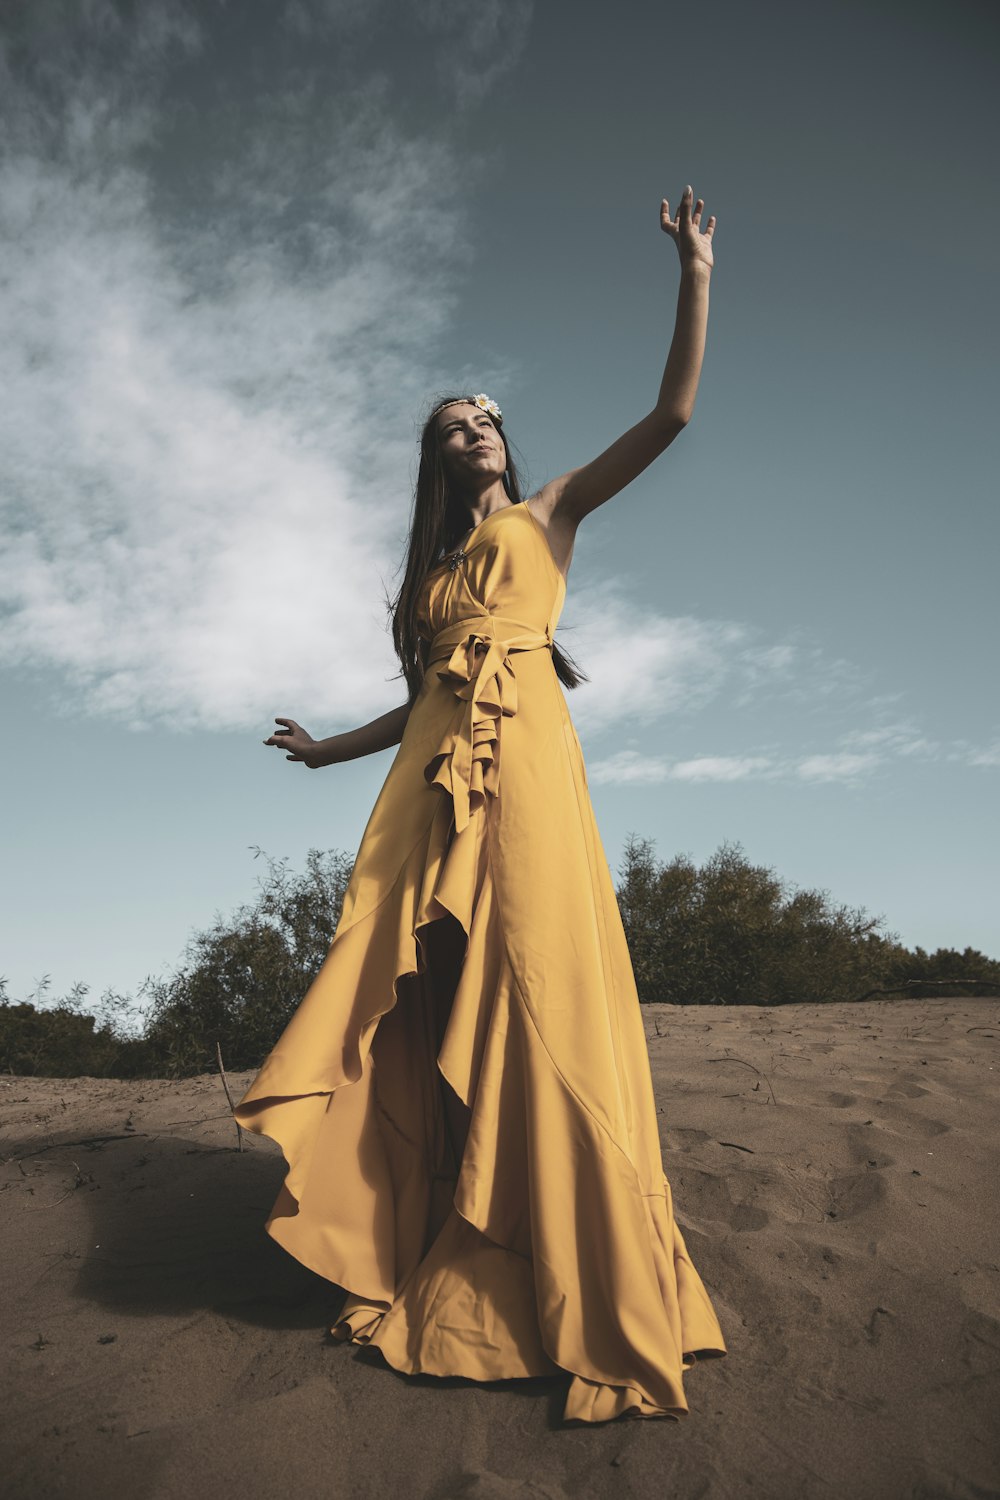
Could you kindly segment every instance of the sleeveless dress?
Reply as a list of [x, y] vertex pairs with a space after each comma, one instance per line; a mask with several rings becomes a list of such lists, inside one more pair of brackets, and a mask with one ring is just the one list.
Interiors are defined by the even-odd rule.
[[719, 1323], [674, 1218], [670, 1186], [665, 1179], [640, 1005], [615, 892], [594, 819], [581, 749], [549, 651], [565, 597], [565, 581], [528, 502], [496, 510], [472, 531], [456, 561], [431, 571], [420, 600], [419, 629], [430, 646], [426, 675], [360, 845], [331, 948], [306, 995], [235, 1112], [241, 1125], [277, 1140], [290, 1168], [266, 1228], [289, 1253], [348, 1293], [333, 1336], [374, 1345], [397, 1371], [484, 1380], [569, 1373], [564, 1419], [594, 1422], [629, 1415], [682, 1417], [688, 1411], [681, 1375], [700, 1356], [727, 1353]]

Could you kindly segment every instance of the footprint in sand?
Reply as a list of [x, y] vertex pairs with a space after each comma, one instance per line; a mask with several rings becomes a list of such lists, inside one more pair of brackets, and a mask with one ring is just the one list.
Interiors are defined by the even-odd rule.
[[673, 1127], [666, 1132], [666, 1149], [671, 1150], [689, 1151], [701, 1146], [712, 1138], [707, 1132], [693, 1128]]
[[929, 1090], [914, 1082], [908, 1081], [901, 1081], [893, 1084], [888, 1091], [889, 1095], [911, 1098], [918, 1098], [928, 1094]]
[[887, 1196], [887, 1185], [883, 1177], [869, 1170], [864, 1170], [856, 1175], [844, 1175], [833, 1178], [828, 1185], [829, 1204], [826, 1211], [827, 1217], [843, 1221], [864, 1213], [881, 1204]]

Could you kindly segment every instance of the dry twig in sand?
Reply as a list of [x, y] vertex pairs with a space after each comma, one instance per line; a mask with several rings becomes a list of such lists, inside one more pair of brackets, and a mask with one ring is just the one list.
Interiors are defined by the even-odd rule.
[[218, 1065], [223, 1085], [237, 1133], [238, 1150], [241, 1154], [244, 1150], [242, 1129], [235, 1117], [235, 1109], [222, 1059], [221, 1044], [217, 1041], [216, 1048]]
[[753, 1064], [749, 1062], [732, 1055], [725, 1055], [727, 1056], [706, 1059], [709, 1062], [736, 1062], [748, 1067], [757, 1073], [767, 1084], [770, 1094], [771, 1102], [777, 1104], [777, 1101], [772, 1086], [768, 1077], [759, 1069]]

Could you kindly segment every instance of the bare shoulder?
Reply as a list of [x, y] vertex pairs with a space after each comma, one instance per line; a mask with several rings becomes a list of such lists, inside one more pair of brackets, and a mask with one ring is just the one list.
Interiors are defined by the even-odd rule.
[[544, 532], [557, 566], [564, 576], [568, 574], [572, 559], [578, 522], [559, 503], [568, 474], [547, 484], [524, 502]]

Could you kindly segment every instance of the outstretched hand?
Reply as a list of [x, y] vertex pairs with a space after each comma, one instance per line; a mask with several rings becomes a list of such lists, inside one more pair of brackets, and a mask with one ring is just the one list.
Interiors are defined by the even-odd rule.
[[715, 214], [710, 217], [703, 233], [700, 228], [700, 224], [704, 201], [700, 198], [693, 204], [693, 189], [687, 185], [683, 194], [676, 218], [671, 219], [668, 200], [664, 198], [661, 203], [660, 216], [661, 229], [672, 237], [677, 245], [683, 267], [688, 264], [702, 264], [710, 268], [714, 265], [712, 238], [717, 222]]
[[317, 743], [308, 732], [293, 720], [276, 716], [275, 722], [286, 726], [285, 731], [277, 731], [262, 743], [270, 745], [286, 751], [286, 760], [304, 763], [311, 768], [317, 768], [319, 764]]

